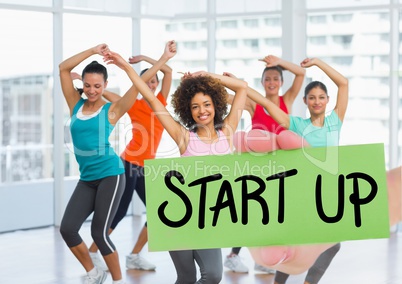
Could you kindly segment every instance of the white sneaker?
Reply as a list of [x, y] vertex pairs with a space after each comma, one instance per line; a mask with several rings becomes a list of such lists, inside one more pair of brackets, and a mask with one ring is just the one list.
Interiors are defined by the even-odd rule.
[[239, 256], [238, 255], [234, 255], [230, 257], [228, 256], [226, 256], [226, 258], [223, 265], [234, 272], [241, 273], [247, 273], [248, 271], [248, 267], [242, 263], [242, 262]]
[[94, 265], [95, 266], [100, 269], [106, 271], [108, 271], [108, 268], [104, 262], [99, 254], [97, 253], [90, 252], [90, 256]]
[[87, 276], [84, 282], [84, 284], [100, 284], [104, 283], [107, 277], [107, 275], [106, 271], [99, 269], [97, 269], [98, 273], [96, 277], [93, 277]]
[[275, 274], [276, 272], [276, 270], [260, 265], [256, 263], [255, 262], [254, 270], [267, 273], [270, 274]]
[[155, 270], [156, 268], [156, 266], [148, 261], [144, 258], [139, 255], [141, 254], [131, 254], [127, 256], [126, 257], [126, 265], [127, 269], [149, 270]]

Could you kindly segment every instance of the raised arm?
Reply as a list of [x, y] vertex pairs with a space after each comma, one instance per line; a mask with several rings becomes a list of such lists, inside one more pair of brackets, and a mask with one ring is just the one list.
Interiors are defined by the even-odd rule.
[[340, 120], [343, 122], [346, 111], [348, 103], [348, 79], [344, 77], [344, 76], [322, 60], [318, 58], [305, 58], [301, 63], [301, 67], [307, 68], [315, 65], [319, 68], [335, 83], [338, 88], [337, 97], [337, 101], [334, 110], [337, 114]]
[[[159, 120], [164, 127], [168, 133], [176, 143], [180, 150], [184, 147], [186, 139], [184, 134], [187, 130], [183, 127], [176, 121], [174, 119], [169, 112], [165, 107], [156, 97], [143, 80], [139, 77], [137, 73], [132, 68], [132, 73], [130, 77], [140, 93], [142, 94], [144, 98], [149, 104], [153, 111], [157, 116]], [[168, 53], [163, 55], [162, 57], [169, 56], [169, 58], [174, 56], [176, 53], [176, 45], [174, 41], [170, 41], [166, 46]]]
[[283, 94], [283, 98], [286, 105], [290, 111], [294, 101], [300, 91], [304, 81], [305, 75], [305, 70], [301, 67], [296, 64], [290, 62], [282, 59], [273, 55], [269, 55], [259, 60], [266, 63], [266, 67], [276, 66], [280, 66], [283, 70], [287, 70], [295, 75], [293, 82], [290, 88]]
[[163, 64], [159, 69], [154, 68], [153, 68], [157, 63], [157, 61], [152, 58], [149, 57], [144, 55], [140, 55], [136, 56], [133, 56], [129, 58], [129, 63], [133, 64], [137, 63], [141, 61], [145, 61], [149, 63], [153, 66], [144, 73], [141, 77], [145, 82], [147, 82], [156, 74], [158, 70], [160, 70], [163, 74], [161, 89], [161, 94], [164, 96], [165, 100], [168, 96], [170, 91], [172, 80], [172, 70], [167, 64]]
[[109, 50], [108, 46], [105, 44], [100, 44], [96, 46], [81, 52], [65, 60], [59, 64], [59, 72], [62, 90], [63, 94], [65, 98], [71, 113], [74, 107], [81, 97], [81, 95], [78, 90], [74, 87], [73, 83], [73, 79], [71, 76], [71, 71], [78, 65], [83, 61], [89, 57], [96, 54], [104, 56]]
[[[264, 107], [273, 119], [274, 119], [282, 126], [287, 129], [289, 128], [289, 116], [273, 103], [254, 89], [248, 86], [247, 87], [247, 96], [248, 98], [246, 102], [245, 107], [250, 113], [253, 108], [251, 101]], [[228, 72], [224, 72], [224, 76], [230, 77], [232, 78], [236, 78], [234, 75]], [[229, 95], [228, 101], [233, 101], [235, 97], [233, 95]]]
[[207, 73], [211, 76], [216, 78], [220, 80], [224, 86], [231, 90], [235, 93], [234, 96], [229, 113], [224, 120], [225, 127], [223, 130], [225, 134], [233, 136], [233, 134], [236, 130], [244, 109], [247, 98], [247, 90], [248, 84], [244, 81], [239, 79], [221, 75], [211, 73]]
[[245, 81], [238, 79], [234, 77], [230, 77], [226, 75], [222, 75], [201, 71], [192, 74], [191, 76], [199, 76], [207, 75], [220, 80], [223, 86], [235, 92], [235, 93], [231, 106], [232, 104], [229, 114], [225, 117], [224, 121], [225, 127], [221, 130], [228, 136], [232, 136], [236, 130], [239, 122], [240, 121], [247, 97], [247, 84]]
[[[105, 59], [108, 64], [115, 64], [126, 72], [130, 79], [133, 83], [132, 87], [121, 97], [121, 99], [114, 102], [113, 103], [110, 109], [112, 111], [115, 113], [115, 118], [112, 119], [116, 121], [129, 110], [134, 103], [137, 97], [139, 91], [144, 95], [138, 86], [137, 78], [141, 79], [128, 62], [122, 59], [118, 54], [111, 52], [110, 51], [108, 55]], [[171, 58], [175, 55], [176, 51], [175, 42], [171, 41], [166, 44], [163, 55], [161, 57], [154, 65], [151, 69], [153, 70], [157, 70]], [[152, 91], [148, 87], [143, 80], [141, 80], [145, 85], [152, 94]]]
[[249, 87], [247, 91], [247, 95], [251, 100], [265, 108], [265, 109], [268, 113], [278, 124], [287, 129], [289, 128], [290, 118], [289, 120], [289, 115], [287, 114], [282, 110], [275, 104], [265, 97], [264, 97], [259, 93], [255, 90]]
[[[122, 98], [121, 96], [113, 92], [106, 90], [104, 90], [103, 97], [110, 102], [112, 102], [112, 103], [116, 102]], [[136, 90], [135, 86], [133, 86], [129, 89], [133, 88], [134, 89], [130, 91], [137, 92], [137, 95], [134, 96], [136, 96], [138, 95], [138, 91]]]
[[[246, 101], [244, 106], [244, 110], [248, 111], [251, 114], [249, 115], [253, 115], [255, 107], [255, 102], [251, 101], [248, 96], [246, 99]], [[233, 103], [235, 96], [232, 94], [228, 94], [227, 102], [231, 105]], [[223, 76], [227, 76], [233, 78], [237, 78], [234, 74], [227, 72], [223, 72]], [[247, 92], [248, 94], [250, 90], [254, 90], [252, 88], [248, 86], [247, 88]], [[255, 89], [254, 91], [256, 92]]]

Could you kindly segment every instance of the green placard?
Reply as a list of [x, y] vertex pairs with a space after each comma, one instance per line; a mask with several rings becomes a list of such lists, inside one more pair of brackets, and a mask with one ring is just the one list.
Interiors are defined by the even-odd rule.
[[155, 159], [145, 161], [145, 171], [149, 251], [234, 247], [243, 247], [340, 242], [346, 240], [389, 238], [389, 219], [383, 144], [366, 144], [361, 145], [315, 148], [305, 148], [293, 150], [281, 150], [270, 153], [248, 153], [217, 156], [205, 156]]

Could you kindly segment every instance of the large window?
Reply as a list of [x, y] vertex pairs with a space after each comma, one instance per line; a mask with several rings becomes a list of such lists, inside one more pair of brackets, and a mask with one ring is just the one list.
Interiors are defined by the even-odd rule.
[[111, 12], [130, 13], [132, 10], [132, 3], [134, 3], [137, 1], [121, 0], [118, 1], [114, 0], [92, 1], [84, 0], [63, 0], [63, 4], [65, 8], [70, 8], [79, 10], [94, 11], [98, 11]]
[[[86, 1], [64, 0], [62, 6], [70, 12], [63, 14], [63, 58], [102, 42], [108, 43], [112, 49], [127, 57], [136, 49], [157, 59], [166, 41], [173, 39], [177, 41], [178, 53], [169, 63], [174, 69], [172, 92], [180, 82], [180, 72], [204, 70], [211, 68], [210, 57], [214, 58], [213, 71], [219, 73], [226, 71], [231, 72], [244, 79], [254, 88], [261, 91], [260, 78], [263, 64], [256, 59], [269, 54], [287, 57], [283, 54], [282, 23], [282, 1], [276, 1], [264, 4], [259, 1], [225, 0], [189, 2], [182, 0], [181, 5], [173, 5], [157, 0]], [[380, 10], [372, 6], [388, 4], [378, 0], [330, 2], [326, 1], [306, 0], [308, 12], [306, 19], [307, 56], [321, 56], [350, 79], [350, 101], [341, 140], [342, 144], [384, 142], [389, 157], [390, 118], [389, 109], [391, 93], [389, 76], [390, 70], [390, 15], [387, 9]], [[8, 56], [3, 58], [2, 65], [8, 67], [0, 69], [1, 83], [1, 142], [1, 182], [11, 182], [52, 177], [52, 109], [52, 91], [53, 83], [52, 72], [53, 40], [52, 35], [53, 14], [13, 10], [0, 10], [0, 22], [9, 29], [1, 29], [0, 34], [8, 50]], [[78, 176], [78, 171], [69, 136], [68, 111], [65, 108], [65, 176]], [[29, 174], [13, 166], [20, 153], [23, 158], [26, 147], [34, 147], [32, 158], [41, 156], [42, 162], [25, 160], [26, 165], [39, 165], [49, 161], [38, 174]], [[122, 94], [130, 83], [120, 71], [110, 66], [110, 88]], [[113, 142], [117, 152], [121, 152], [129, 138], [125, 135], [129, 126], [124, 119], [116, 128]], [[27, 5], [51, 7], [52, 1], [21, 1], [10, 1], [15, 5]], [[308, 70], [308, 81], [317, 76], [312, 70]], [[132, 28], [139, 23], [139, 35], [134, 35]], [[134, 67], [138, 71], [148, 65], [142, 63]], [[206, 16], [208, 11], [215, 11], [217, 17]], [[84, 62], [76, 71], [83, 70]], [[401, 162], [402, 154], [396, 154]], [[398, 145], [402, 144], [399, 134]], [[21, 174], [12, 174], [16, 170]], [[371, 135], [372, 130], [378, 135]], [[212, 10], [208, 3], [214, 5]], [[337, 7], [336, 12], [330, 10]], [[10, 3], [4, 0], [0, 3]]]
[[53, 3], [53, 0], [1, 0], [0, 3], [18, 5], [29, 5], [41, 7], [51, 7]]
[[[349, 103], [341, 135], [341, 144], [385, 143], [386, 157], [388, 163], [389, 133], [389, 115], [390, 89], [388, 77], [390, 68], [389, 61], [389, 53], [390, 47], [389, 40], [390, 26], [387, 13], [380, 10], [376, 11], [370, 10], [369, 12], [359, 11], [354, 13], [334, 12], [309, 14], [307, 18], [307, 33], [308, 39], [307, 50], [308, 56], [322, 58], [349, 79]], [[329, 111], [333, 108], [336, 101], [336, 87], [323, 73], [316, 70], [307, 69], [307, 76], [309, 80], [321, 80], [327, 85], [330, 98]], [[316, 19], [325, 17], [327, 21], [325, 25], [317, 25]], [[358, 25], [360, 29], [350, 29]], [[375, 30], [369, 27], [376, 26]]]
[[307, 6], [307, 8], [311, 9], [316, 8], [329, 8], [350, 7], [361, 7], [373, 5], [385, 5], [390, 4], [390, 0], [360, 0], [356, 1], [344, 0], [333, 1], [313, 0], [306, 0]]
[[52, 101], [52, 81], [51, 77], [53, 48], [52, 41], [52, 15], [48, 13], [31, 12], [8, 10], [0, 10], [0, 26], [9, 28], [0, 29], [0, 35], [2, 39], [2, 49], [3, 53], [2, 64], [3, 68], [0, 68], [0, 131], [1, 135], [0, 156], [0, 184], [50, 178], [53, 178], [52, 155], [53, 144], [52, 135], [52, 122], [53, 116]]
[[220, 17], [217, 19], [216, 38], [217, 44], [215, 53], [216, 57], [215, 69], [216, 73], [229, 72], [247, 81], [251, 87], [261, 91], [261, 73], [264, 68], [264, 64], [258, 60], [266, 55], [271, 54], [281, 56], [281, 37], [282, 29], [280, 23], [282, 18], [277, 13], [269, 16], [255, 16], [251, 21], [250, 17]]
[[176, 0], [173, 2], [169, 1], [151, 0], [138, 0], [135, 2], [141, 2], [141, 14], [151, 16], [151, 17], [156, 15], [158, 16], [169, 17], [169, 18], [181, 15], [192, 14], [200, 14], [205, 15], [207, 12], [207, 0], [190, 1], [186, 0]]
[[281, 0], [260, 1], [262, 0], [216, 0], [216, 9], [218, 13], [222, 14], [239, 13], [244, 13], [242, 14], [256, 12], [277, 11], [281, 11]]

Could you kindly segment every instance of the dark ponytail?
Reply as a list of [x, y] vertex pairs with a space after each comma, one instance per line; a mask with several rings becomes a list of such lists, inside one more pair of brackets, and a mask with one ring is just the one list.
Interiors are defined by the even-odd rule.
[[100, 65], [97, 61], [93, 61], [85, 67], [82, 72], [82, 78], [83, 80], [86, 73], [91, 73], [102, 74], [104, 78], [104, 81], [107, 81], [108, 77], [107, 70], [105, 66], [101, 64]]
[[[107, 81], [108, 77], [107, 70], [105, 66], [101, 64], [100, 65], [97, 61], [93, 61], [85, 67], [82, 72], [81, 78], [83, 79], [85, 75], [85, 74], [90, 73], [100, 74], [103, 75], [104, 79], [104, 81]], [[76, 88], [76, 89], [79, 93], [81, 95], [84, 93], [83, 88]]]

